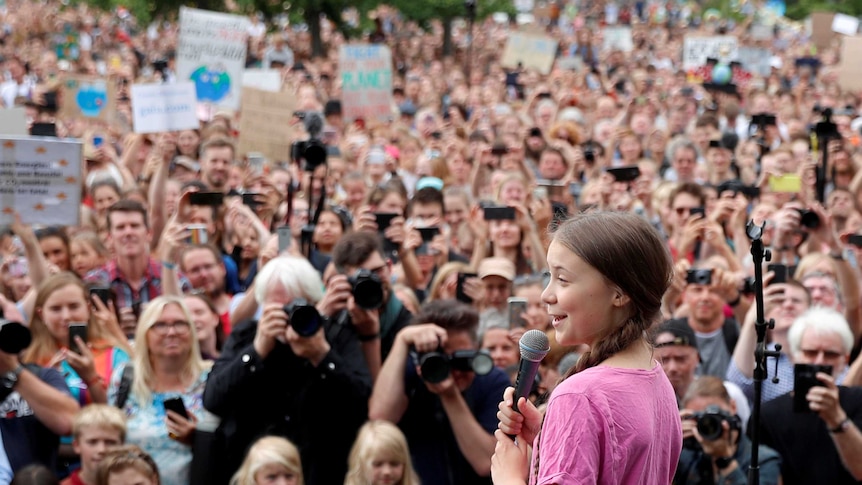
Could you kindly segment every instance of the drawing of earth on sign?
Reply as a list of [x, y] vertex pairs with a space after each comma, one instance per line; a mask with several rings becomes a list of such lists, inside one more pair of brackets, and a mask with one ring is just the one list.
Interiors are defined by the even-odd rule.
[[231, 80], [229, 74], [221, 68], [202, 66], [192, 72], [190, 79], [195, 83], [198, 101], [203, 101], [218, 102], [225, 98], [230, 91], [231, 85]]
[[77, 93], [74, 100], [84, 116], [93, 118], [99, 117], [102, 110], [106, 108], [108, 101], [107, 86], [104, 81], [91, 83], [83, 82], [79, 84]]

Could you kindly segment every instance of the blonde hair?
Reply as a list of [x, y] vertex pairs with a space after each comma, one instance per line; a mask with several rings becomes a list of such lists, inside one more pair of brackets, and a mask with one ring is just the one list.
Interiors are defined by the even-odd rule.
[[113, 336], [103, 330], [103, 325], [93, 324], [93, 314], [89, 309], [89, 293], [83, 281], [72, 272], [65, 271], [50, 276], [42, 282], [37, 291], [34, 304], [34, 310], [30, 322], [30, 329], [32, 333], [32, 342], [24, 354], [24, 361], [44, 365], [59, 351], [61, 346], [51, 332], [42, 318], [41, 311], [49, 297], [58, 291], [69, 286], [76, 286], [81, 292], [83, 304], [88, 308], [88, 338], [97, 348], [120, 347], [128, 353], [132, 353], [126, 343], [117, 341]]
[[454, 273], [461, 272], [466, 272], [468, 269], [468, 264], [461, 262], [448, 262], [439, 268], [432, 281], [430, 287], [426, 301], [441, 299], [440, 293], [444, 282]]
[[[799, 261], [792, 277], [798, 281], [801, 281], [808, 275], [815, 272], [820, 272], [832, 277], [837, 283], [839, 273], [838, 266], [834, 259], [827, 254], [820, 252], [811, 252], [802, 257]], [[823, 268], [818, 268], [821, 264], [825, 264], [829, 268], [825, 272]]]
[[83, 429], [88, 428], [97, 428], [110, 430], [119, 433], [121, 442], [125, 441], [126, 434], [127, 430], [126, 419], [122, 411], [118, 408], [113, 406], [102, 404], [91, 404], [82, 408], [76, 415], [72, 424], [72, 433], [74, 438], [78, 439]]
[[152, 387], [154, 380], [154, 372], [152, 363], [150, 359], [150, 350], [148, 346], [147, 333], [158, 320], [165, 308], [169, 305], [177, 305], [180, 309], [189, 325], [190, 350], [182, 371], [182, 380], [193, 383], [210, 364], [202, 359], [193, 319], [181, 296], [161, 296], [149, 302], [139, 320], [135, 336], [136, 351], [132, 363], [135, 370], [130, 397], [134, 397], [142, 405], [150, 401], [152, 394]]
[[96, 477], [96, 485], [108, 485], [111, 474], [121, 472], [127, 469], [131, 468], [146, 476], [153, 481], [156, 485], [160, 485], [160, 480], [158, 467], [150, 455], [143, 451], [140, 447], [133, 445], [126, 445], [108, 451], [98, 467]]
[[256, 441], [249, 450], [241, 466], [230, 480], [230, 485], [256, 485], [255, 475], [262, 467], [273, 464], [280, 465], [296, 475], [298, 485], [304, 484], [299, 451], [290, 441], [281, 437], [273, 436], [266, 436]]
[[370, 464], [375, 459], [386, 457], [403, 464], [403, 475], [397, 485], [417, 485], [421, 483], [413, 467], [407, 442], [404, 435], [398, 427], [389, 422], [381, 420], [367, 421], [360, 429], [349, 456], [349, 468], [343, 485], [369, 485], [368, 479]]

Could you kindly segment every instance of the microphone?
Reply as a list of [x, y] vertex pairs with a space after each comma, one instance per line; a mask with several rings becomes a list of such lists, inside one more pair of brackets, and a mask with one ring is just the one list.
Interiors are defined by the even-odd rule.
[[513, 405], [513, 409], [518, 412], [518, 402], [521, 397], [528, 397], [535, 381], [541, 360], [546, 356], [550, 349], [549, 340], [545, 333], [537, 329], [533, 329], [524, 333], [519, 341], [520, 355], [521, 356], [518, 373], [515, 384], [515, 389]]

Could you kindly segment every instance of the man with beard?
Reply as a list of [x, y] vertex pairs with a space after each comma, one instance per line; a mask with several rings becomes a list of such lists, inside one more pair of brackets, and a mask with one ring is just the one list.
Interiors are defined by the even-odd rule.
[[200, 173], [201, 179], [211, 190], [221, 192], [227, 192], [228, 188], [228, 179], [231, 165], [235, 156], [235, 149], [233, 144], [229, 139], [217, 137], [206, 141], [202, 145], [200, 149]]
[[219, 251], [211, 245], [197, 244], [186, 248], [180, 257], [179, 263], [182, 273], [187, 277], [193, 289], [204, 292], [212, 301], [219, 313], [226, 335], [230, 333], [230, 324], [229, 313], [231, 297], [225, 290], [226, 270]]

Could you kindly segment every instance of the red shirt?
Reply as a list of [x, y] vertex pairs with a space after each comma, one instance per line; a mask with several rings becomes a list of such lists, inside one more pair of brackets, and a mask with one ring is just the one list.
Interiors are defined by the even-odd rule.
[[74, 471], [69, 477], [64, 480], [60, 482], [60, 485], [87, 485], [80, 477], [80, 469]]

